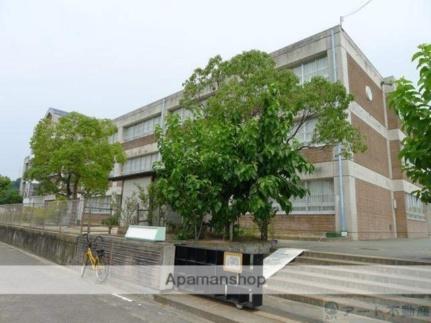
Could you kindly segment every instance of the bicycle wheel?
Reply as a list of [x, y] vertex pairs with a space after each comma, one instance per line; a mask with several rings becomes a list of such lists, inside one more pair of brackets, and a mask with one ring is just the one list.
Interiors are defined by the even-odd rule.
[[86, 256], [84, 256], [84, 260], [83, 264], [81, 268], [81, 278], [83, 278], [85, 274], [86, 269], [88, 265], [88, 257]]
[[99, 257], [98, 262], [96, 266], [96, 275], [97, 281], [101, 283], [105, 281], [107, 279], [109, 272], [109, 268], [104, 262], [103, 257]]

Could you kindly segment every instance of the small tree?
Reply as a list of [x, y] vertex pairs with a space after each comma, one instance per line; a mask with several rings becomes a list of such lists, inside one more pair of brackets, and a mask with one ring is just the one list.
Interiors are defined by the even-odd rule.
[[6, 176], [1, 176], [0, 174], [0, 205], [3, 204], [11, 204], [20, 203], [22, 202], [22, 198], [19, 193], [13, 182]]
[[121, 145], [117, 143], [111, 144], [108, 138], [117, 131], [115, 126], [110, 120], [91, 118], [73, 111], [56, 122], [46, 118], [41, 120], [35, 128], [31, 141], [31, 148], [34, 155], [32, 159], [30, 168], [26, 174], [26, 178], [39, 181], [40, 193], [55, 194], [70, 199], [76, 199], [80, 193], [87, 197], [104, 194], [108, 188], [109, 174], [113, 168], [115, 162], [122, 163], [126, 160]]
[[111, 215], [107, 218], [102, 220], [102, 224], [108, 226], [108, 234], [111, 234], [112, 229], [114, 226], [118, 226], [120, 225], [121, 213], [121, 199], [117, 196], [114, 194], [111, 199], [111, 205], [110, 203], [111, 209]]
[[127, 229], [128, 226], [132, 224], [137, 224], [137, 220], [138, 204], [138, 199], [135, 192], [130, 196], [124, 199], [123, 207], [121, 209], [121, 224]]
[[395, 110], [402, 122], [402, 130], [408, 135], [403, 140], [400, 155], [404, 162], [403, 168], [408, 176], [415, 182], [421, 185], [421, 189], [415, 192], [417, 196], [427, 203], [431, 203], [431, 126], [431, 44], [423, 44], [418, 47], [420, 49], [412, 56], [412, 61], [417, 61], [417, 67], [419, 71], [419, 78], [416, 88], [412, 82], [403, 78], [399, 79], [396, 83], [396, 90], [390, 94], [390, 104]]
[[141, 203], [144, 208], [147, 212], [147, 221], [150, 226], [155, 225], [160, 225], [166, 221], [166, 202], [163, 196], [156, 185], [151, 183], [146, 187], [138, 186], [138, 196]]
[[[268, 224], [275, 213], [274, 204], [275, 200], [287, 214], [291, 209], [291, 198], [304, 196], [307, 192], [301, 183], [300, 174], [313, 171], [313, 167], [300, 152], [317, 144], [329, 145], [342, 144], [344, 156], [365, 149], [358, 131], [348, 123], [346, 111], [352, 98], [341, 84], [329, 82], [322, 78], [315, 78], [302, 86], [291, 71], [277, 68], [271, 56], [260, 51], [250, 51], [237, 56], [225, 62], [218, 56], [211, 59], [205, 68], [196, 70], [185, 83], [181, 106], [193, 112], [193, 120], [181, 120], [174, 116], [168, 119], [166, 133], [158, 129], [159, 147], [163, 162], [156, 164], [157, 184], [168, 202], [194, 230], [196, 239], [204, 216], [211, 213], [213, 225], [228, 227], [242, 214], [251, 213], [261, 232], [261, 239], [266, 240], [268, 236]], [[312, 119], [318, 120], [311, 142], [303, 143], [296, 138], [299, 130]]]

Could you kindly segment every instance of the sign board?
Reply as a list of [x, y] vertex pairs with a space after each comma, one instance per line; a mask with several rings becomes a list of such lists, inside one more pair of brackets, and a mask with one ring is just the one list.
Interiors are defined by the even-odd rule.
[[223, 270], [227, 272], [240, 273], [242, 272], [242, 263], [243, 257], [242, 253], [229, 252], [225, 251], [224, 253]]
[[166, 227], [147, 226], [135, 225], [129, 225], [128, 229], [126, 233], [125, 238], [130, 239], [136, 239], [152, 241], [165, 241], [166, 237]]
[[270, 255], [264, 259], [263, 264], [263, 276], [267, 279], [273, 275], [284, 267], [298, 256], [303, 253], [304, 250], [299, 249], [287, 248], [280, 248]]

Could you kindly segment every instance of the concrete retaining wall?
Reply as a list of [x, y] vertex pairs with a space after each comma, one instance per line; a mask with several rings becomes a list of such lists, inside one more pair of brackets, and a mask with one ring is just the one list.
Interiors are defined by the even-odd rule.
[[[169, 267], [173, 269], [175, 254], [175, 247], [173, 244], [164, 242], [154, 242], [127, 240], [121, 238], [110, 236], [104, 236], [103, 248], [105, 251], [105, 260], [110, 266], [110, 270], [111, 276], [123, 279], [125, 278], [130, 282], [154, 289], [163, 289], [166, 278], [169, 273]], [[83, 261], [83, 252], [85, 248], [84, 239], [80, 236], [50, 232], [34, 229], [0, 225], [0, 240], [9, 244], [23, 249], [61, 265], [81, 265]], [[124, 270], [127, 270], [124, 265], [138, 266], [130, 272], [125, 273]], [[154, 266], [163, 265], [164, 271], [157, 270]]]

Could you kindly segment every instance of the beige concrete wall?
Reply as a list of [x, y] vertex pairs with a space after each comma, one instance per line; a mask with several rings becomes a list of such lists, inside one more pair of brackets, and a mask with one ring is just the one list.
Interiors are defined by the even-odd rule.
[[145, 177], [136, 178], [132, 179], [128, 179], [124, 180], [122, 190], [122, 206], [124, 207], [126, 199], [132, 196], [134, 192], [135, 193], [138, 193], [138, 186], [145, 187], [146, 187], [150, 184], [152, 180], [151, 176], [147, 176]]

